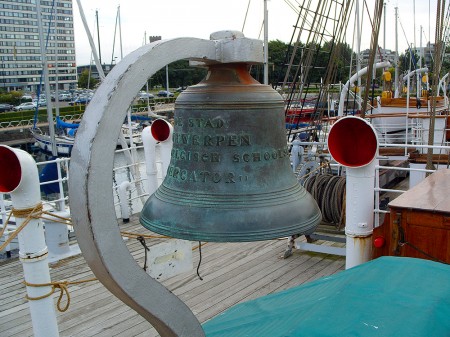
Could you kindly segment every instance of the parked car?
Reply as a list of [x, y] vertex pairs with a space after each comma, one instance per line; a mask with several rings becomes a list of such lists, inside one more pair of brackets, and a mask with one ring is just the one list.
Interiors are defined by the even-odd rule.
[[32, 102], [24, 102], [26, 103], [21, 103], [21, 104], [15, 107], [14, 108], [15, 111], [32, 110], [36, 109], [36, 104]]
[[0, 112], [4, 112], [13, 110], [14, 106], [9, 104], [0, 104]]
[[147, 101], [149, 99], [153, 99], [154, 97], [154, 95], [150, 93], [144, 92], [140, 92], [137, 97], [138, 100], [142, 102], [143, 101]]
[[71, 101], [72, 97], [70, 94], [59, 94], [58, 99], [60, 101]]
[[78, 97], [74, 100], [68, 103], [72, 106], [76, 105], [80, 105], [84, 104], [85, 105], [89, 103], [91, 99], [90, 97], [86, 97], [80, 96], [82, 97]]
[[43, 99], [44, 98], [40, 98], [39, 101], [37, 99], [33, 99], [32, 102], [33, 103], [36, 105], [38, 105], [40, 107], [46, 106], [47, 102], [45, 98]]
[[31, 100], [34, 98], [30, 95], [26, 94], [22, 96], [21, 99], [24, 100]]
[[169, 91], [162, 90], [158, 92], [157, 96], [160, 97], [174, 97], [174, 94], [173, 93]]

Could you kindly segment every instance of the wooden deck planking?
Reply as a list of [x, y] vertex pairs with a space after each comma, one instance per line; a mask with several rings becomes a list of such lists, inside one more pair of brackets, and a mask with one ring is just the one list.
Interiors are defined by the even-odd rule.
[[[287, 259], [282, 258], [288, 241], [284, 239], [258, 242], [238, 243], [207, 243], [202, 248], [202, 261], [200, 268], [201, 281], [196, 274], [196, 269], [199, 259], [198, 249], [193, 254], [194, 269], [190, 272], [179, 275], [161, 282], [189, 306], [200, 322], [204, 322], [235, 304], [310, 281], [319, 277], [332, 274], [343, 269], [345, 264], [345, 258], [325, 254], [299, 251], [294, 250], [294, 255]], [[98, 281], [69, 286], [71, 301], [68, 311], [63, 313], [57, 312], [60, 336], [100, 337], [105, 336], [159, 336], [150, 324], [134, 311], [117, 299]], [[25, 286], [21, 283], [23, 279], [22, 267], [19, 260], [0, 265], [0, 281], [2, 285], [0, 289], [0, 337], [19, 337], [33, 336], [28, 304], [25, 298]], [[52, 280], [63, 280], [76, 281], [94, 277], [82, 256], [75, 256], [52, 265], [50, 269]], [[136, 239], [128, 239], [125, 244], [139, 265], [143, 267], [144, 249]], [[120, 226], [122, 230], [143, 233], [147, 232], [139, 225], [131, 223]], [[147, 243], [150, 247], [164, 241], [163, 239], [146, 239]], [[53, 295], [56, 304], [57, 295]]]

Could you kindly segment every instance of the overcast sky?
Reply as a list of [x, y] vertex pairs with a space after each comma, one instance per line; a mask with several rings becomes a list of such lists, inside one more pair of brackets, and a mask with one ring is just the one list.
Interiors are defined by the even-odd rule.
[[[209, 34], [216, 31], [228, 29], [243, 31], [246, 37], [263, 39], [263, 8], [264, 0], [251, 0], [246, 21], [244, 25], [249, 0], [228, 0], [224, 1], [212, 0], [127, 0], [122, 2], [107, 0], [81, 0], [81, 4], [96, 45], [98, 44], [96, 18], [96, 10], [98, 14], [102, 63], [111, 63], [112, 58], [117, 57], [116, 62], [120, 61], [121, 56], [119, 34], [114, 38], [118, 5], [120, 5], [123, 56], [140, 47], [145, 43], [145, 37], [160, 35], [164, 39], [180, 37], [193, 37], [209, 39]], [[415, 31], [416, 45], [420, 45], [420, 26], [423, 26], [422, 45], [430, 41], [434, 43], [436, 8], [437, 0], [415, 0], [415, 21], [414, 17], [414, 0], [386, 0], [386, 48], [395, 51], [394, 8], [399, 7], [398, 43], [401, 54], [407, 47], [408, 43], [413, 44]], [[293, 27], [298, 15], [287, 3], [297, 6], [304, 0], [268, 0], [268, 14], [269, 40], [278, 39], [288, 44], [293, 33]], [[90, 64], [91, 52], [87, 36], [81, 20], [77, 1], [73, 0], [77, 65]], [[370, 46], [370, 23], [365, 6], [364, 8], [363, 27], [361, 43], [362, 51]], [[347, 33], [347, 42], [355, 49], [357, 48], [352, 44], [354, 15], [352, 15]], [[375, 0], [367, 0], [367, 6], [372, 17]], [[379, 43], [383, 48], [384, 38], [384, 30], [382, 24]], [[113, 54], [114, 39], [116, 47]], [[362, 8], [363, 0], [359, 0]], [[432, 26], [428, 27], [431, 20]]]

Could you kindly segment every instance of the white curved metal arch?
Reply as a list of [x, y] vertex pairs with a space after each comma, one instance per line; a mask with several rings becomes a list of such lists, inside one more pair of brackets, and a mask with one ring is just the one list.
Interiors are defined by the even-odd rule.
[[98, 89], [87, 109], [78, 130], [71, 158], [69, 191], [72, 219], [75, 225], [78, 242], [85, 258], [96, 276], [110, 291], [151, 323], [162, 336], [204, 336], [200, 323], [186, 305], [177, 297], [143, 271], [134, 260], [122, 240], [114, 210], [113, 197], [111, 190], [112, 182], [113, 156], [121, 126], [127, 110], [137, 93], [154, 73], [166, 65], [177, 60], [186, 59], [202, 62], [241, 62], [258, 63], [262, 61], [262, 41], [245, 38], [237, 32], [230, 31], [210, 35], [217, 40], [206, 40], [191, 38], [182, 38], [159, 41], [144, 46], [131, 53], [115, 66]]
[[112, 175], [106, 172], [112, 172], [113, 164], [113, 153], [117, 143], [120, 127], [126, 115], [127, 110], [137, 92], [144, 86], [148, 78], [167, 64], [181, 59], [195, 57], [201, 59], [208, 58], [216, 52], [212, 41], [196, 39], [175, 39], [154, 43], [140, 48], [122, 60], [111, 72], [97, 91], [86, 111], [78, 131], [71, 158], [69, 194], [71, 202], [72, 218], [75, 224], [77, 237], [84, 256], [98, 279], [112, 292], [146, 319], [164, 336], [203, 336], [203, 331], [199, 323], [187, 306], [160, 284], [144, 272], [136, 263], [129, 253], [121, 237], [113, 209], [113, 197], [109, 190], [112, 185]]

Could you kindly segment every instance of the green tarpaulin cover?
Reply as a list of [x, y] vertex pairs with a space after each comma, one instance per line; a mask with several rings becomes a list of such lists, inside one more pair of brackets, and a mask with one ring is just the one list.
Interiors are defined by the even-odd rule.
[[226, 336], [240, 337], [337, 336], [364, 336], [429, 337], [450, 336], [450, 266], [428, 260], [400, 257], [383, 257], [327, 277], [277, 293], [239, 304], [206, 322], [203, 326], [207, 337]]

